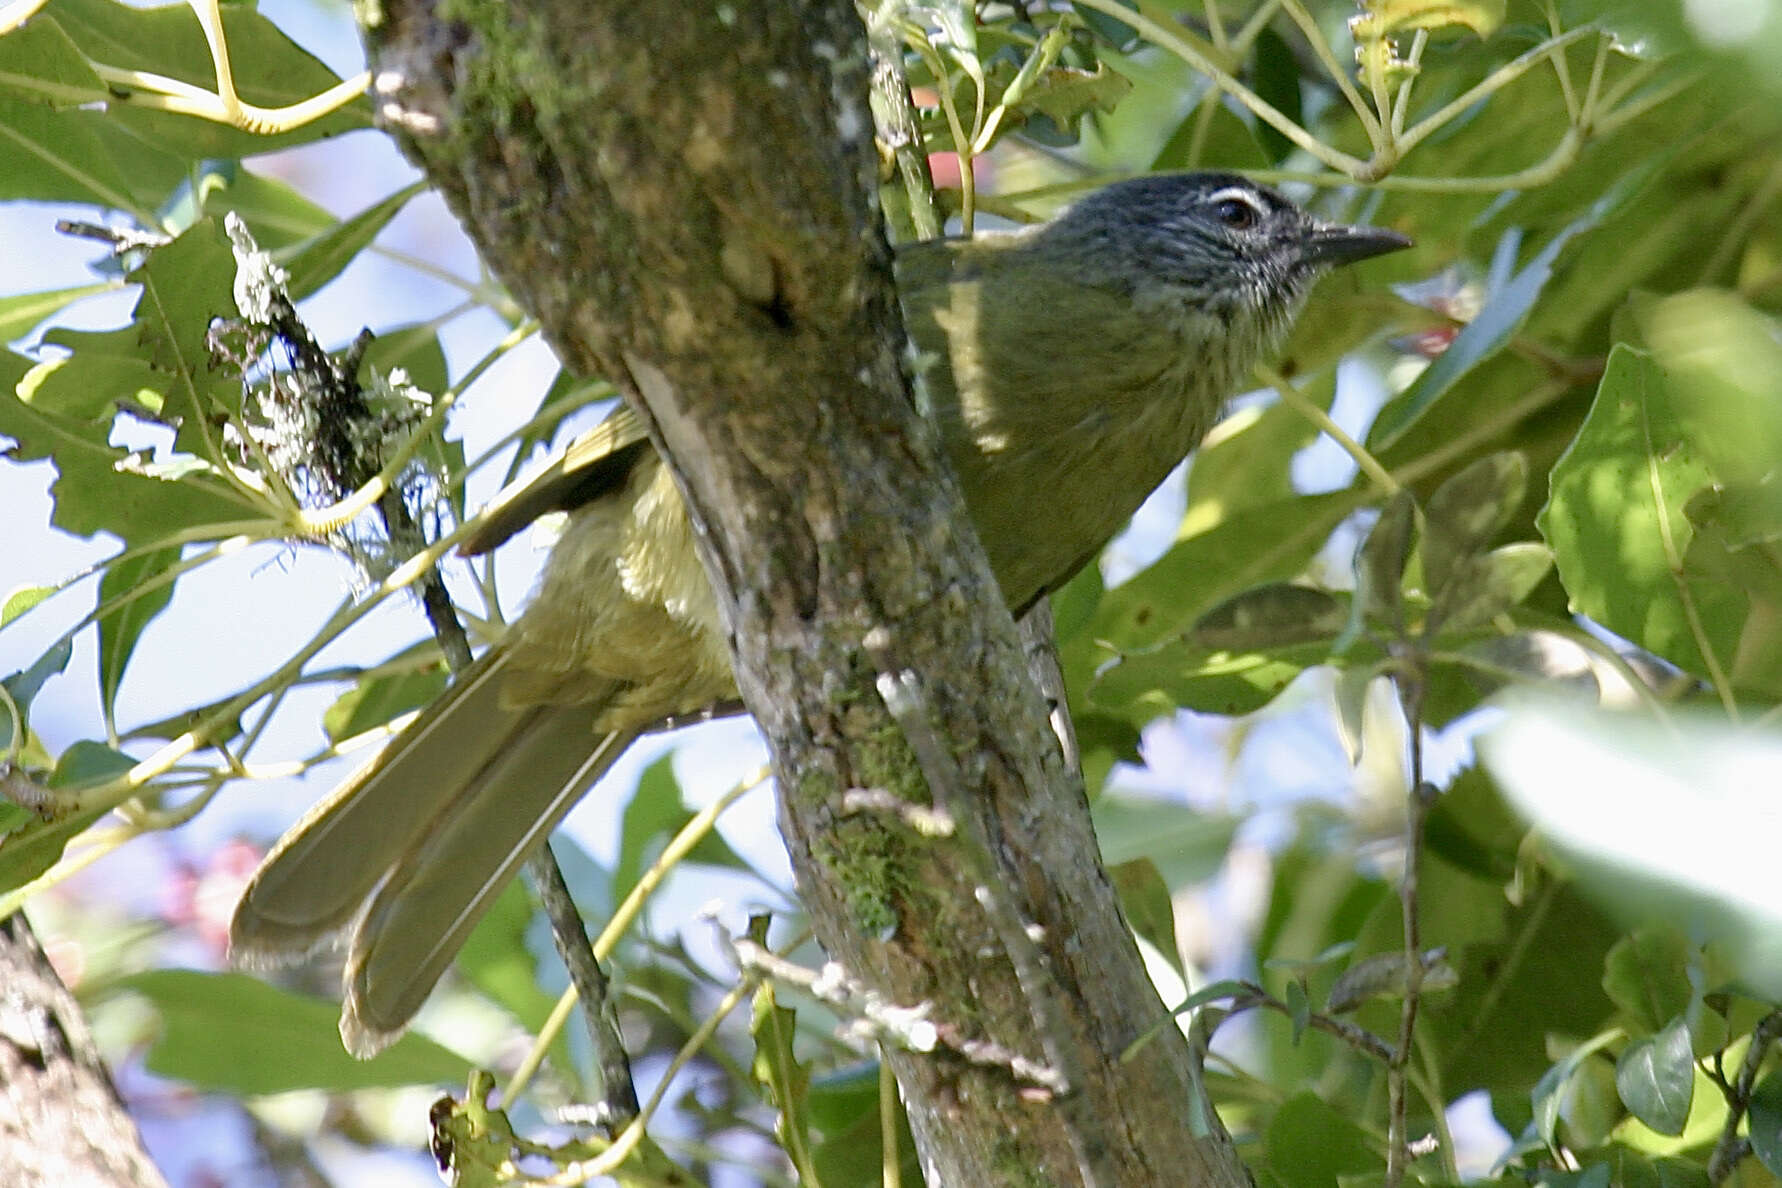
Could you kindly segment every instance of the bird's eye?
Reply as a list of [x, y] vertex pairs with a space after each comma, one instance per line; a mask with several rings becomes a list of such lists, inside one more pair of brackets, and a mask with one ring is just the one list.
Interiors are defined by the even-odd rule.
[[1222, 224], [1231, 229], [1241, 231], [1253, 228], [1259, 221], [1259, 213], [1254, 205], [1241, 199], [1233, 197], [1218, 202], [1213, 208], [1215, 216]]

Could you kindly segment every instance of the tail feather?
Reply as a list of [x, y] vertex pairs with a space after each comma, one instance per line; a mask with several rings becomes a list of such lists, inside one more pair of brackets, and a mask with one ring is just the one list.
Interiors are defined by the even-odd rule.
[[367, 1057], [396, 1038], [429, 993], [477, 921], [527, 857], [636, 736], [636, 730], [594, 736], [595, 708], [589, 703], [508, 707], [501, 704], [507, 651], [497, 647], [480, 659], [373, 760], [310, 811], [270, 853], [241, 897], [231, 924], [231, 957], [246, 966], [288, 963], [347, 933], [346, 1002], [340, 1027], [350, 1050]]
[[508, 747], [435, 818], [432, 828], [416, 837], [375, 892], [349, 943], [340, 1031], [348, 1050], [367, 1058], [394, 1040], [417, 1012], [474, 927], [524, 861], [545, 840], [584, 793], [628, 747], [638, 732], [622, 731], [606, 735], [590, 752], [587, 708], [546, 706], [529, 711], [530, 722], [508, 739]]
[[241, 897], [231, 924], [231, 956], [244, 964], [278, 964], [297, 960], [345, 931], [412, 838], [430, 829], [438, 815], [459, 795], [462, 785], [503, 749], [506, 739], [505, 719], [521, 716], [501, 708], [499, 692], [506, 651], [495, 648], [473, 665], [384, 750], [310, 810], [268, 855]]

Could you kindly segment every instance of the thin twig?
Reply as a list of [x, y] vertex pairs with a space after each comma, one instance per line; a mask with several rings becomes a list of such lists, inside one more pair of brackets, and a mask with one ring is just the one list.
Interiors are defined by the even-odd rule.
[[1742, 1064], [1726, 1095], [1728, 1109], [1721, 1135], [1708, 1162], [1707, 1173], [1710, 1183], [1717, 1185], [1727, 1180], [1750, 1150], [1749, 1140], [1740, 1138], [1737, 1133], [1739, 1125], [1748, 1112], [1757, 1076], [1771, 1043], [1782, 1035], [1782, 1011], [1773, 1011], [1758, 1023], [1753, 1032]]

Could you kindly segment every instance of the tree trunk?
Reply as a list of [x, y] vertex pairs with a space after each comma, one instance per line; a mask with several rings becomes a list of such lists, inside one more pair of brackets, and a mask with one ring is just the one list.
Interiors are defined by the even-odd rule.
[[[440, 188], [494, 270], [538, 319], [566, 367], [615, 380], [645, 414], [705, 536], [705, 561], [726, 616], [739, 686], [774, 752], [784, 837], [819, 940], [848, 971], [898, 1005], [927, 1004], [946, 1039], [993, 1044], [987, 1064], [966, 1061], [953, 1050], [890, 1053], [931, 1185], [1246, 1185], [1248, 1179], [1197, 1090], [1189, 1050], [1152, 989], [1099, 859], [1080, 780], [1064, 761], [932, 428], [917, 414], [899, 363], [905, 345], [878, 215], [865, 31], [846, 0], [441, 2], [385, 0], [369, 38], [384, 117]], [[923, 836], [895, 813], [844, 807], [849, 790], [872, 789], [952, 814], [951, 837]], [[1012, 1071], [1024, 1059], [1069, 1084], [1059, 1095]], [[1124, 1064], [1120, 1053], [1150, 1029], [1159, 1034]]]
[[0, 923], [0, 1069], [0, 1182], [11, 1188], [166, 1188], [166, 1182], [144, 1151], [137, 1127], [126, 1111], [95, 1048], [80, 1008], [51, 966], [21, 912]]

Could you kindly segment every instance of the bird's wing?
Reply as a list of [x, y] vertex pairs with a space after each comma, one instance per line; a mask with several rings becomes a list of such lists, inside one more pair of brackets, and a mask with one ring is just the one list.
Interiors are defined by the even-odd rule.
[[551, 512], [573, 509], [620, 488], [633, 466], [650, 448], [643, 423], [628, 406], [620, 403], [601, 423], [578, 437], [543, 469], [506, 486], [479, 515], [476, 528], [458, 548], [461, 555], [472, 556], [492, 551], [541, 516]]

